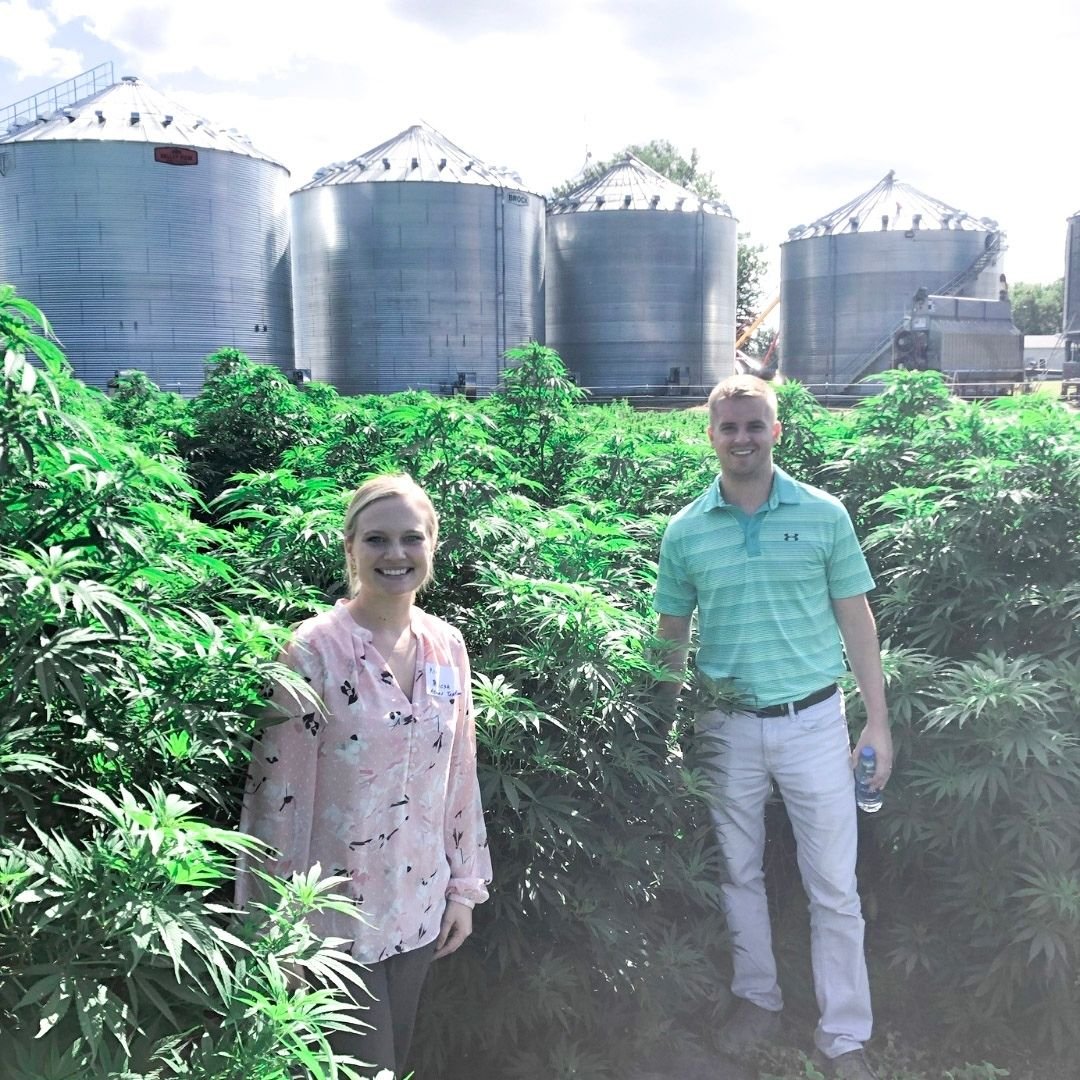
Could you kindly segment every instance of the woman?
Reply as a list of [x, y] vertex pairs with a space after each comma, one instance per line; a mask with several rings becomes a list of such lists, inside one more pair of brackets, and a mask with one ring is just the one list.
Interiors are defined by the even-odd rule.
[[[361, 1035], [338, 1033], [333, 1048], [396, 1073], [405, 1065], [422, 984], [432, 960], [453, 953], [471, 933], [473, 905], [486, 899], [491, 870], [477, 779], [469, 661], [460, 632], [414, 606], [415, 595], [430, 579], [438, 532], [438, 518], [428, 495], [408, 476], [386, 475], [367, 480], [354, 494], [345, 516], [343, 540], [351, 597], [299, 626], [283, 657], [316, 691], [318, 703], [279, 687], [274, 698], [287, 720], [267, 729], [254, 745], [241, 827], [281, 852], [265, 869], [282, 878], [320, 863], [324, 873], [348, 878], [341, 891], [353, 896], [367, 923], [331, 912], [311, 919], [319, 935], [352, 939], [351, 954], [372, 967], [364, 982], [376, 999], [362, 1018], [376, 1029]], [[250, 895], [251, 881], [242, 868], [237, 887], [238, 904]]]

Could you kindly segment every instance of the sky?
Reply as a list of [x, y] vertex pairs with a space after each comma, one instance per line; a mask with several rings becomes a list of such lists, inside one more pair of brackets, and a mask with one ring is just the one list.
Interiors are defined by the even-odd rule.
[[995, 218], [1008, 233], [1006, 268], [1010, 281], [1051, 282], [1063, 275], [1066, 219], [1080, 210], [1080, 176], [1072, 143], [1080, 49], [1080, 6], [1073, 0], [1028, 0], [1007, 5], [966, 0], [913, 0], [887, 5], [868, 0], [436, 0], [300, 0], [291, 4], [229, 0], [0, 0], [0, 106], [16, 102], [102, 62], [115, 62], [115, 76], [136, 75], [219, 126], [236, 128], [290, 169], [297, 188], [321, 165], [352, 158], [421, 119], [488, 164], [509, 166], [540, 195], [628, 145], [667, 138], [687, 156], [695, 148], [751, 240], [765, 246], [771, 289], [779, 283], [780, 247], [792, 227], [810, 223], [869, 188], [893, 168], [897, 178], [974, 216]]

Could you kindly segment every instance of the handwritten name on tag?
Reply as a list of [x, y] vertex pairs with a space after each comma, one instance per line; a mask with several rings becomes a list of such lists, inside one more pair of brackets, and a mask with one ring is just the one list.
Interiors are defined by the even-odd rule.
[[425, 669], [427, 693], [431, 696], [449, 698], [456, 697], [460, 692], [460, 687], [457, 669], [451, 666], [446, 666], [433, 663], [426, 663]]

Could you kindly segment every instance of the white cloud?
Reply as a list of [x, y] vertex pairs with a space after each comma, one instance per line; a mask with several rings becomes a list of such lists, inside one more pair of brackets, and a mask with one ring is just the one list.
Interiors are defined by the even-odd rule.
[[96, 0], [88, 14], [85, 0], [52, 0], [51, 10], [62, 23], [82, 19], [85, 30], [125, 52], [140, 74], [149, 77], [197, 72], [229, 82], [248, 83], [290, 72], [305, 64], [339, 64], [355, 62], [360, 69], [370, 56], [383, 49], [383, 40], [389, 36], [394, 47], [399, 44], [403, 29], [386, 16], [378, 0], [362, 4], [333, 0], [305, 0], [300, 4], [255, 3], [250, 0], [188, 0], [182, 5], [170, 0]]
[[675, 110], [674, 98], [655, 87], [657, 69], [627, 46], [600, 11], [581, 6], [524, 35], [491, 28], [467, 40], [452, 40], [439, 30], [393, 20], [383, 11], [353, 67], [343, 68], [337, 94], [311, 93], [302, 75], [291, 79], [292, 94], [275, 88], [270, 102], [256, 89], [240, 92], [185, 94], [177, 77], [160, 82], [160, 88], [217, 122], [239, 127], [261, 148], [283, 160], [293, 170], [296, 183], [305, 182], [317, 166], [356, 155], [422, 118], [469, 151], [492, 163], [516, 168], [531, 187], [542, 192], [574, 173], [584, 161], [587, 146], [600, 157], [642, 137], [642, 132], [665, 134], [665, 113]]
[[735, 124], [722, 131], [706, 122], [707, 113], [732, 119], [715, 88], [696, 117], [697, 143], [706, 165], [714, 169], [743, 225], [771, 246], [785, 241], [788, 227], [808, 222], [866, 190], [893, 167], [900, 178], [975, 215], [996, 217], [1009, 233], [1008, 270], [1012, 279], [1047, 280], [1062, 275], [1065, 217], [1080, 205], [1075, 179], [1068, 176], [1064, 115], [1076, 92], [1070, 85], [1079, 41], [1077, 12], [1060, 0], [1028, 0], [1023, 14], [982, 4], [912, 0], [886, 11], [858, 0], [829, 0], [825, 3], [760, 5], [762, 46], [752, 75], [724, 84], [721, 92], [736, 102]]
[[69, 49], [52, 46], [57, 27], [46, 12], [31, 7], [28, 0], [4, 0], [0, 5], [0, 60], [11, 61], [15, 66], [17, 79], [42, 77], [62, 80], [78, 73], [83, 65], [79, 54]]
[[1071, 0], [1026, 0], [1022, 16], [971, 0], [911, 0], [887, 10], [858, 0], [775, 0], [635, 0], [425, 0], [307, 0], [293, 6], [238, 0], [48, 0], [52, 20], [23, 0], [0, 0], [0, 11], [20, 12], [19, 56], [50, 56], [53, 24], [74, 23], [118, 52], [125, 68], [219, 123], [237, 127], [292, 169], [295, 184], [305, 182], [317, 166], [354, 156], [422, 117], [482, 159], [517, 169], [531, 188], [543, 192], [577, 172], [588, 152], [603, 159], [631, 142], [668, 137], [686, 153], [695, 146], [754, 240], [768, 244], [776, 272], [787, 228], [814, 219], [871, 186], [891, 167], [907, 182], [976, 214], [996, 217], [1010, 233], [1010, 276], [1044, 280], [1061, 275], [1064, 218], [1080, 205], [1067, 165], [1065, 120], [1080, 20]]

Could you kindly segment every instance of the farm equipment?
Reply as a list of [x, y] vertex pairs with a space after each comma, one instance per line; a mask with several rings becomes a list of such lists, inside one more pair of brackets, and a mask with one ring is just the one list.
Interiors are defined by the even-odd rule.
[[892, 337], [892, 367], [942, 371], [957, 397], [979, 398], [1009, 395], [1024, 389], [1023, 337], [1012, 321], [1011, 305], [1005, 294], [998, 301], [930, 294], [920, 289], [913, 299], [911, 310]]
[[1060, 397], [1064, 401], [1080, 406], [1080, 359], [1071, 359], [1063, 363]]

